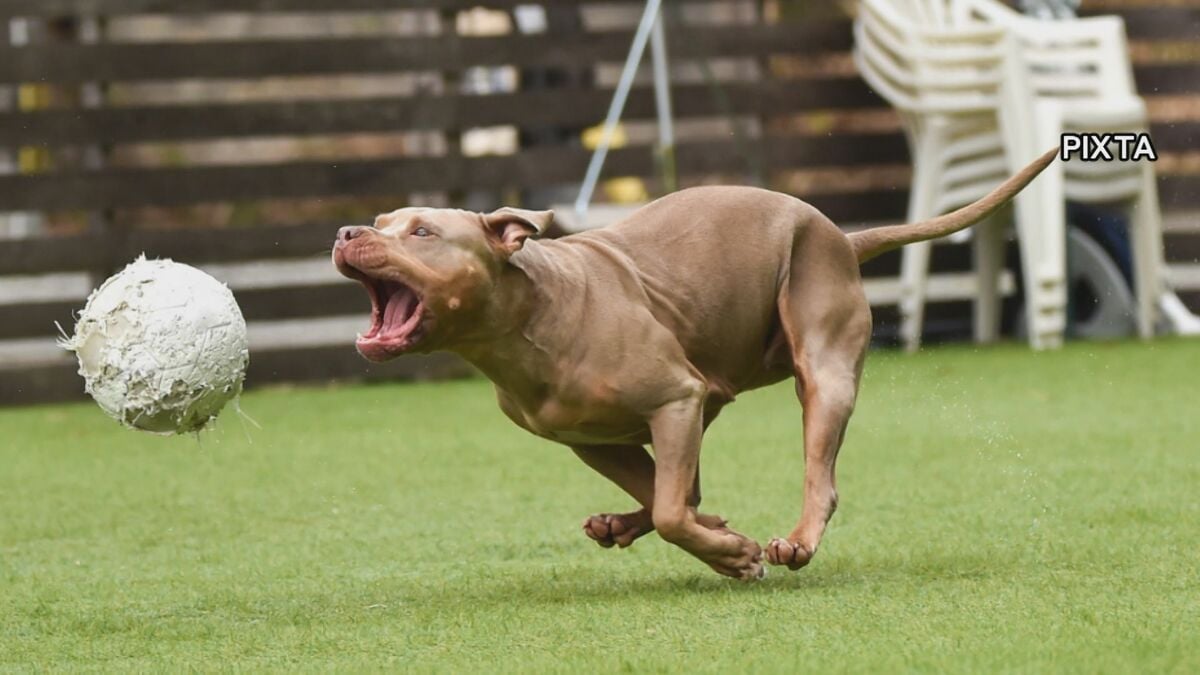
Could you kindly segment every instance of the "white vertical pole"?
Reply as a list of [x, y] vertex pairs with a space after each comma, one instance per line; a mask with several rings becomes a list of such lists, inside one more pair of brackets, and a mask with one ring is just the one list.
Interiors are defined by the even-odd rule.
[[580, 223], [585, 222], [587, 210], [609, 148], [613, 134], [618, 123], [647, 43], [652, 29], [658, 18], [661, 0], [648, 0], [636, 32], [613, 98], [610, 104], [599, 143], [590, 160], [580, 192], [574, 206], [576, 216]]
[[663, 18], [660, 11], [653, 26], [651, 37], [651, 50], [656, 107], [659, 135], [659, 146], [658, 150], [665, 191], [672, 192], [677, 189], [677, 180], [675, 160], [675, 145], [670, 90], [670, 80]]

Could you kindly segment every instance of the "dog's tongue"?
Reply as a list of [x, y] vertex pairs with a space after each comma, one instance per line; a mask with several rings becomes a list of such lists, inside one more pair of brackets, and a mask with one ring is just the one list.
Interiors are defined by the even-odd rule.
[[383, 333], [392, 333], [400, 330], [412, 315], [418, 302], [418, 298], [415, 292], [406, 286], [399, 285], [387, 289], [388, 293], [383, 318], [382, 329]]

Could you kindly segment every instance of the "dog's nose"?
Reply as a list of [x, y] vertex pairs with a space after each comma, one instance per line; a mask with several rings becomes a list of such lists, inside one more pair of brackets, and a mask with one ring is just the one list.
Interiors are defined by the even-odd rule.
[[369, 228], [362, 226], [344, 226], [339, 229], [336, 238], [337, 243], [344, 244], [363, 235]]

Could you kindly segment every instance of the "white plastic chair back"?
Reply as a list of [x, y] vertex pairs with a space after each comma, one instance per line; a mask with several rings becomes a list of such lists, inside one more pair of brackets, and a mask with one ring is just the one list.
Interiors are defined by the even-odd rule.
[[[1006, 30], [977, 23], [968, 31], [947, 30], [956, 21], [964, 20], [964, 13], [953, 14], [958, 3], [941, 0], [863, 0], [855, 27], [855, 60], [865, 80], [901, 113], [916, 162], [938, 161], [942, 164], [938, 173], [940, 185], [935, 201], [911, 212], [910, 218], [924, 218], [965, 205], [986, 194], [1010, 172], [996, 118], [1000, 102], [1007, 37]], [[930, 125], [937, 125], [942, 139], [937, 157], [917, 150]]]
[[[913, 190], [908, 217], [910, 221], [925, 219], [979, 199], [1034, 157], [1012, 148], [1033, 148], [1031, 122], [1006, 115], [1014, 108], [1013, 102], [1033, 99], [1022, 69], [1013, 65], [1018, 59], [1015, 40], [1007, 28], [988, 22], [961, 0], [863, 0], [856, 25], [856, 60], [865, 80], [901, 112], [914, 160]], [[1052, 346], [1062, 331], [1062, 268], [1062, 244], [1051, 234], [1026, 227], [1019, 238], [1026, 270], [1026, 287], [1033, 290], [1028, 310], [1031, 339], [1036, 346]], [[911, 350], [919, 344], [930, 250], [929, 243], [918, 243], [902, 250], [902, 339]], [[1002, 259], [1003, 243], [990, 225], [987, 237], [976, 244], [980, 256], [980, 288], [976, 316], [976, 332], [983, 340], [996, 333], [998, 259]], [[1040, 201], [1035, 181], [1018, 198], [1019, 223], [1033, 223]]]

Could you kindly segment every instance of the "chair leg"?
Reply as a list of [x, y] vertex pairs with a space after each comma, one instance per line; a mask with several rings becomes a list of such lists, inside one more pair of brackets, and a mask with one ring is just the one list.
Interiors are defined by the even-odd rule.
[[[901, 343], [906, 351], [913, 352], [919, 349], [922, 337], [932, 243], [927, 241], [908, 245], [901, 250], [901, 263], [900, 276], [901, 286], [899, 306]], [[908, 214], [908, 222], [918, 222], [932, 216], [941, 174], [941, 153], [943, 148], [941, 128], [926, 128], [914, 148], [915, 162]]]
[[910, 244], [901, 250], [901, 265], [900, 334], [905, 351], [914, 352], [919, 349], [922, 337], [932, 243], [927, 241]]
[[1143, 338], [1153, 337], [1158, 315], [1158, 304], [1163, 292], [1163, 245], [1161, 231], [1161, 217], [1153, 168], [1148, 162], [1142, 168], [1142, 188], [1137, 199], [1133, 202], [1129, 221], [1131, 230], [1130, 235], [1133, 257], [1134, 292], [1137, 302], [1137, 327], [1139, 336]]
[[973, 250], [977, 282], [976, 297], [974, 305], [974, 340], [979, 343], [988, 343], [996, 341], [999, 337], [1000, 301], [999, 278], [1004, 265], [1005, 246], [1003, 224], [999, 218], [993, 217], [975, 226]]
[[1035, 349], [1052, 349], [1061, 346], [1066, 325], [1065, 209], [1062, 168], [1059, 162], [1053, 162], [1016, 200], [1017, 228], [1022, 261], [1022, 275], [1025, 293], [1026, 321], [1030, 345]]
[[[1066, 259], [1065, 178], [1061, 161], [1054, 161], [1017, 196], [1015, 200], [1017, 232], [1021, 253], [1028, 338], [1033, 349], [1051, 349], [1061, 346], [1066, 325]], [[1001, 115], [1001, 125], [1004, 130], [1013, 168], [1021, 166], [1047, 148], [1059, 143], [1063, 128], [1061, 107], [1054, 101], [1038, 101], [1031, 109], [1026, 101], [1012, 100], [1007, 114]], [[1010, 87], [1009, 96], [1021, 97], [1016, 89]]]

